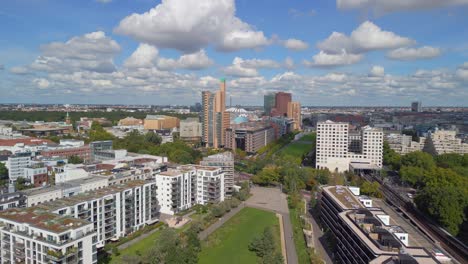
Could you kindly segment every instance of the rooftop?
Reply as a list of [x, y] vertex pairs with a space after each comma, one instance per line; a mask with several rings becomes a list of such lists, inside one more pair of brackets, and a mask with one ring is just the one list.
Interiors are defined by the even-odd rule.
[[362, 204], [348, 188], [343, 186], [328, 186], [330, 187], [325, 187], [324, 190], [330, 193], [335, 200], [338, 201], [343, 209], [355, 209], [364, 208]]
[[51, 213], [43, 209], [34, 207], [28, 208], [14, 208], [3, 211], [0, 211], [0, 219], [4, 219], [12, 221], [19, 223], [25, 223], [31, 226], [48, 231], [59, 234], [69, 230], [85, 226], [91, 223], [87, 221], [80, 219], [65, 216], [61, 216], [57, 214]]
[[109, 195], [122, 192], [123, 191], [132, 188], [142, 186], [148, 182], [141, 180], [136, 180], [132, 181], [129, 181], [125, 183], [109, 186], [104, 188], [83, 193], [68, 197], [66, 197], [56, 200], [44, 203], [36, 206], [37, 208], [41, 208], [45, 210], [57, 210], [66, 207], [93, 200]]
[[56, 143], [46, 139], [28, 138], [19, 138], [17, 139], [0, 139], [0, 146], [14, 146], [17, 144], [22, 143], [29, 146], [35, 145], [54, 144]]

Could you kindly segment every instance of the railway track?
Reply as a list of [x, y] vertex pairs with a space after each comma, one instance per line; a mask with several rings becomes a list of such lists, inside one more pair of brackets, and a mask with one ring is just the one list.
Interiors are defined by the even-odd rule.
[[376, 181], [380, 183], [382, 192], [387, 200], [402, 211], [423, 233], [433, 241], [436, 246], [441, 248], [449, 254], [453, 258], [460, 263], [468, 263], [468, 248], [465, 244], [454, 237], [442, 228], [431, 219], [430, 219], [419, 211], [413, 204], [402, 197], [401, 194], [396, 191], [390, 186], [377, 177], [373, 177], [369, 175], [362, 175], [368, 181]]

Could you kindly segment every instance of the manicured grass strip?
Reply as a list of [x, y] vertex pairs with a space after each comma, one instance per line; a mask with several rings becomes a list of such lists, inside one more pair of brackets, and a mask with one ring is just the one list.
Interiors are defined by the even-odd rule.
[[145, 256], [145, 255], [150, 248], [154, 245], [154, 242], [161, 233], [161, 230], [159, 230], [154, 233], [138, 242], [121, 251], [119, 256], [114, 256], [114, 254], [111, 258], [111, 264], [117, 264], [122, 263], [122, 256], [129, 255], [134, 255], [134, 256], [138, 255], [137, 253], [141, 254], [141, 256]]
[[202, 251], [199, 256], [199, 264], [216, 264], [220, 263], [227, 264], [236, 264], [240, 263], [244, 264], [257, 263], [257, 259], [256, 255], [248, 250], [248, 246], [254, 238], [261, 235], [266, 227], [270, 226], [274, 228], [277, 247], [280, 253], [280, 246], [279, 223], [278, 219], [274, 213], [247, 207], [243, 209], [207, 238], [202, 244]]
[[291, 224], [292, 222], [293, 233], [296, 250], [298, 257], [298, 262], [302, 264], [303, 263], [311, 263], [309, 254], [305, 239], [303, 233], [302, 229], [300, 216], [298, 210], [299, 209], [293, 209], [289, 209]]

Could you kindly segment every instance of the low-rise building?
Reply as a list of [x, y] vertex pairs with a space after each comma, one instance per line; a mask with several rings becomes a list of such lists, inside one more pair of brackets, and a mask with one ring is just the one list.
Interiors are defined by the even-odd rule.
[[226, 129], [225, 138], [225, 149], [240, 149], [249, 153], [255, 153], [261, 148], [265, 146], [271, 142], [275, 140], [275, 131], [272, 125], [266, 122], [249, 122], [235, 125], [233, 125]]
[[395, 223], [396, 219], [391, 219], [389, 215], [380, 208], [373, 206], [370, 198], [360, 196], [359, 188], [355, 187], [333, 186], [328, 186], [323, 188], [320, 197], [320, 213], [322, 221], [330, 231], [336, 242], [335, 256], [337, 261], [341, 263], [387, 263], [383, 260], [394, 259], [407, 259], [411, 261], [406, 263], [440, 263], [431, 253], [428, 249], [411, 245], [411, 234]]
[[412, 140], [412, 136], [408, 135], [400, 134], [389, 134], [385, 136], [385, 139], [388, 143], [390, 148], [399, 154], [403, 155], [416, 151], [422, 151], [424, 147], [425, 143], [425, 137], [419, 137], [419, 141], [414, 141]]
[[436, 130], [433, 132], [429, 133], [423, 150], [433, 155], [438, 155], [450, 153], [464, 154], [468, 154], [468, 143], [462, 142], [462, 139], [456, 137], [456, 130]]
[[97, 251], [95, 245], [96, 233], [91, 222], [84, 220], [52, 213], [46, 210], [38, 208], [16, 208], [0, 212], [0, 230], [1, 244], [0, 251], [2, 263], [36, 263], [40, 264], [53, 263], [97, 263]]
[[84, 141], [80, 140], [66, 139], [61, 139], [59, 145], [54, 147], [50, 147], [40, 152], [43, 157], [58, 157], [69, 158], [72, 156], [76, 156], [82, 158], [86, 162], [91, 160], [91, 150], [89, 146], [84, 144]]
[[163, 115], [147, 115], [145, 119], [144, 120], [144, 129], [147, 130], [152, 130], [169, 129], [178, 128], [180, 125], [180, 120], [176, 117], [169, 116]]
[[192, 142], [199, 142], [201, 141], [202, 133], [202, 123], [198, 121], [200, 120], [197, 118], [188, 118], [180, 121], [180, 138], [185, 141]]
[[143, 125], [143, 121], [144, 120], [131, 117], [127, 117], [118, 121], [118, 126], [125, 127], [131, 127]]
[[23, 194], [19, 192], [15, 192], [14, 189], [13, 190], [9, 190], [0, 194], [0, 211], [5, 210], [11, 208], [23, 207], [25, 204], [25, 198]]
[[46, 166], [42, 163], [38, 162], [34, 162], [29, 166], [25, 168], [24, 169], [23, 177], [36, 187], [42, 186], [47, 184], [49, 183], [48, 176], [48, 170]]

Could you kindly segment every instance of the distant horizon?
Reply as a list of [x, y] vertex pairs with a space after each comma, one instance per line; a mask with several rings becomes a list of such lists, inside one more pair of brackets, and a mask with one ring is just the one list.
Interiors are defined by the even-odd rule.
[[[102, 103], [104, 104], [95, 103], [91, 104], [79, 103], [0, 103], [0, 106], [5, 105], [12, 105], [45, 106], [63, 106], [67, 105], [88, 106], [132, 106], [171, 107], [175, 107], [179, 106], [184, 107], [189, 107], [194, 106], [197, 102], [191, 104], [182, 104], [178, 105], [170, 104], [166, 105], [162, 104], [110, 104]], [[411, 105], [327, 105], [320, 105], [316, 106], [308, 105], [302, 105], [301, 103], [301, 107], [320, 108], [331, 108], [335, 107], [340, 108], [349, 108], [353, 107], [372, 108], [411, 108]], [[424, 105], [423, 103], [422, 108], [436, 108], [440, 107], [447, 108], [468, 108], [468, 106], [461, 106], [429, 105]], [[237, 104], [232, 106], [226, 105], [226, 108], [234, 107], [238, 106], [245, 107], [263, 107], [263, 105], [241, 105]]]

